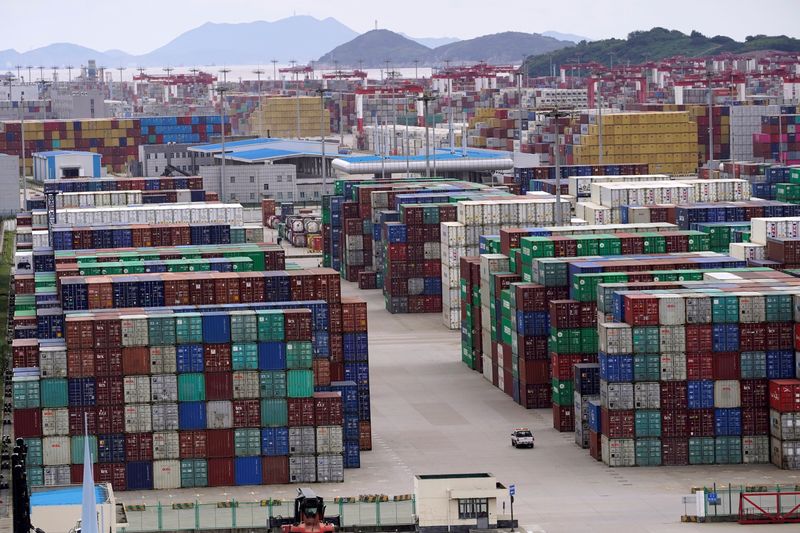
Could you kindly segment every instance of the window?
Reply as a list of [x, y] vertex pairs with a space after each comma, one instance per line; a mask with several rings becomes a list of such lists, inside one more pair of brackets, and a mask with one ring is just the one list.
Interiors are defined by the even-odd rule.
[[319, 198], [320, 194], [321, 193], [317, 190], [315, 190], [314, 193], [314, 198]]
[[255, 181], [254, 175], [249, 177], [250, 183], [254, 183]]
[[305, 198], [305, 193], [304, 191], [300, 191], [299, 194], [300, 198]]
[[283, 176], [281, 175], [277, 175], [277, 182], [282, 182], [283, 178]]
[[250, 200], [255, 200], [255, 193], [251, 192], [250, 194], [249, 192]]
[[283, 193], [279, 191], [278, 193], [277, 191], [277, 197], [278, 199], [282, 199], [283, 197]]
[[232, 200], [236, 200], [236, 195], [235, 193], [231, 193], [230, 195], [230, 199]]
[[269, 190], [269, 184], [265, 183], [264, 185], [263, 183], [263, 190]]
[[458, 499], [458, 518], [462, 520], [467, 519], [474, 519], [488, 516], [488, 499], [476, 498], [478, 499]]
[[287, 198], [292, 199], [293, 199], [293, 193], [294, 192], [290, 191], [288, 192], [287, 193]]
[[158, 166], [155, 166], [155, 173], [158, 173], [159, 169], [158, 171]]
[[230, 179], [230, 183], [235, 183], [235, 176], [231, 176]]
[[291, 182], [292, 181], [292, 177], [291, 175], [287, 175], [286, 180], [287, 182]]

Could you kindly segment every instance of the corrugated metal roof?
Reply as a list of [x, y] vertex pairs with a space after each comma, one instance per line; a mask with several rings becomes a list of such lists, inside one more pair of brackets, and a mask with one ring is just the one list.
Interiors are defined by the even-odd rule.
[[[430, 154], [431, 162], [434, 158], [438, 161], [469, 160], [498, 159], [511, 157], [508, 152], [487, 150], [467, 149], [465, 155], [460, 149], [452, 153], [447, 149], [438, 149]], [[340, 156], [337, 158], [352, 163], [357, 163], [380, 162], [382, 158], [378, 155], [369, 155], [365, 156]], [[386, 156], [384, 161], [401, 162], [406, 161], [406, 156]], [[425, 161], [425, 154], [412, 156], [408, 158], [411, 161]]]
[[[249, 148], [253, 145], [262, 144], [267, 144], [280, 141], [280, 139], [264, 138], [259, 138], [255, 139], [251, 139], [228, 142], [225, 143], [226, 152], [236, 150], [240, 148]], [[217, 143], [213, 144], [197, 145], [189, 148], [189, 150], [197, 152], [220, 152], [222, 148], [221, 143]]]
[[[30, 498], [31, 506], [50, 506], [73, 505], [80, 505], [82, 502], [82, 486], [75, 486], [71, 487], [61, 488], [51, 490], [35, 491], [31, 493]], [[95, 485], [95, 495], [97, 503], [105, 503], [108, 499], [108, 494], [103, 485]]]
[[101, 156], [101, 154], [93, 152], [85, 151], [56, 150], [48, 151], [36, 152], [32, 154], [34, 157], [38, 156], [43, 157], [47, 157], [65, 155], [78, 155]]

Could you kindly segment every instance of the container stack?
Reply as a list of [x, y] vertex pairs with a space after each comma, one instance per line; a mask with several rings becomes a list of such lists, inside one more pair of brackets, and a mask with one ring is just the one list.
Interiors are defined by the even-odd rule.
[[796, 106], [781, 106], [780, 112], [773, 115], [762, 117], [760, 133], [753, 133], [753, 153], [755, 158], [777, 162], [782, 165], [795, 165], [800, 164], [800, 144], [797, 137], [797, 126], [800, 122], [800, 115]]
[[590, 419], [594, 410], [599, 406], [600, 396], [599, 364], [593, 363], [582, 363], [574, 365], [574, 395], [575, 441], [578, 446], [585, 449], [590, 448], [591, 438], [592, 440]]
[[781, 379], [769, 381], [770, 427], [771, 438], [770, 449], [772, 463], [782, 469], [795, 470], [800, 470], [800, 379]]
[[[649, 174], [649, 164], [630, 164], [600, 165], [560, 165], [562, 182], [572, 176], [588, 177], [593, 176], [622, 176], [645, 175]], [[536, 184], [531, 182], [541, 180], [556, 180], [555, 166], [542, 165], [530, 167], [514, 167], [514, 180], [521, 188], [522, 193], [538, 190]], [[549, 145], [545, 150], [550, 150]], [[586, 189], [587, 195], [590, 190]]]

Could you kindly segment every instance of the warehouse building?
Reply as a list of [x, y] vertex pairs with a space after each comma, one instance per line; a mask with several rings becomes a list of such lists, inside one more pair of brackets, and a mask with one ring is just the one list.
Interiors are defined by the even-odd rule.
[[192, 175], [198, 175], [200, 166], [213, 166], [215, 161], [213, 155], [194, 152], [189, 150], [192, 144], [182, 143], [167, 143], [169, 144], [146, 145], [139, 145], [139, 159], [135, 174], [139, 176], [158, 176], [164, 173], [167, 166], [171, 166]]
[[[34, 490], [30, 497], [31, 511], [31, 522], [38, 530], [50, 532], [55, 531], [65, 531], [77, 525], [81, 518], [82, 506], [82, 486], [62, 486], [50, 488]], [[124, 506], [117, 503], [112, 487], [110, 483], [97, 483], [95, 487], [95, 493], [98, 524], [98, 531], [104, 533], [115, 533], [120, 529], [124, 530], [128, 525]]]
[[11, 215], [19, 211], [20, 205], [20, 194], [13, 194], [14, 191], [19, 191], [19, 157], [0, 153], [0, 189], [8, 193], [0, 194], [0, 216], [6, 216]]
[[323, 185], [321, 161], [321, 142], [263, 138], [230, 142], [225, 144], [225, 173], [224, 184], [221, 175], [222, 148], [220, 144], [194, 146], [188, 149], [197, 155], [212, 156], [218, 163], [213, 166], [199, 166], [198, 173], [204, 178], [204, 189], [220, 193], [220, 201], [234, 201], [246, 204], [259, 202], [265, 198], [300, 203], [320, 203], [323, 195], [332, 193], [333, 177], [331, 162], [337, 155], [338, 144], [326, 142], [325, 163], [327, 167], [327, 183]]
[[33, 168], [34, 180], [40, 182], [65, 178], [93, 177], [97, 178], [102, 176], [101, 154], [93, 152], [60, 150], [56, 151], [37, 152], [33, 154]]

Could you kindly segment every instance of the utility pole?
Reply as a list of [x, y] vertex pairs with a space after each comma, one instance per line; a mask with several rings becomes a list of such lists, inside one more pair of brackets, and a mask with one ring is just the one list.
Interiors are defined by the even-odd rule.
[[419, 59], [415, 59], [414, 61], [415, 67], [415, 80], [417, 80], [419, 79], [418, 74], [418, 69]]
[[709, 152], [708, 167], [711, 168], [711, 163], [714, 159], [713, 130], [713, 94], [711, 81], [712, 79], [712, 67], [710, 63], [707, 63], [707, 68], [706, 75], [707, 79], [708, 107], [708, 146]]
[[317, 91], [320, 97], [320, 110], [321, 114], [320, 119], [321, 154], [322, 177], [323, 189], [323, 194], [326, 194], [327, 186], [326, 150], [325, 144], [324, 121], [324, 94], [324, 90], [321, 86]]
[[556, 202], [554, 214], [556, 227], [562, 225], [561, 206], [561, 180], [559, 127], [558, 120], [569, 115], [559, 110], [557, 106], [552, 110], [544, 115], [554, 119], [555, 129], [555, 143], [554, 150], [555, 176]]
[[277, 66], [278, 60], [276, 59], [272, 59], [271, 62], [273, 66], [273, 80], [274, 82], [277, 81]]
[[430, 143], [428, 119], [428, 103], [436, 100], [436, 97], [432, 96], [429, 92], [424, 92], [422, 96], [417, 98], [417, 101], [423, 102], [425, 137], [425, 153], [426, 177], [430, 179]]
[[68, 80], [71, 84], [71, 72], [74, 67], [72, 65], [68, 65], [65, 67], [68, 71]]
[[601, 167], [603, 164], [603, 134], [602, 111], [602, 97], [598, 93], [597, 102], [598, 112], [598, 116], [599, 150], [598, 163]]
[[20, 101], [21, 143], [21, 165], [22, 171], [21, 171], [23, 183], [23, 206], [27, 206], [27, 190], [26, 167], [25, 137], [24, 108], [24, 95], [20, 94]]
[[225, 137], [225, 103], [224, 94], [229, 90], [227, 86], [218, 84], [215, 90], [219, 96], [220, 100], [221, 137], [221, 168], [220, 193], [220, 198], [222, 202], [226, 202], [225, 195], [225, 184], [226, 176], [225, 172], [226, 166]]
[[264, 72], [259, 66], [259, 68], [253, 71], [253, 73], [257, 75], [257, 90], [260, 97], [262, 93], [261, 79], [261, 75], [265, 73]]

